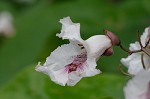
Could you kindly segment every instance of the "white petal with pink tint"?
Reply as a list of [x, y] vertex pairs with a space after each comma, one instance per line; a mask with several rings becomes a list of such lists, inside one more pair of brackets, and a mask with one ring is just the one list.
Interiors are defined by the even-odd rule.
[[82, 77], [79, 72], [75, 71], [71, 72], [68, 76], [68, 78], [67, 85], [69, 86], [73, 86], [77, 84], [81, 79]]
[[75, 41], [73, 40], [82, 41], [82, 39], [80, 35], [80, 23], [73, 23], [70, 18], [71, 17], [66, 17], [62, 19], [60, 19], [60, 23], [62, 24], [62, 29], [60, 34], [57, 34], [55, 35], [63, 39], [67, 39], [71, 40]]
[[142, 70], [144, 71], [140, 71], [133, 79], [129, 80], [127, 84], [124, 88], [124, 91], [125, 99], [150, 99], [150, 71], [146, 71]]
[[63, 69], [61, 69], [56, 71], [51, 68], [53, 67], [48, 66], [44, 66], [46, 65], [42, 66], [41, 67], [40, 62], [36, 67], [36, 71], [42, 72], [48, 75], [50, 75], [48, 76], [52, 79], [51, 80], [60, 85], [65, 86], [65, 85], [68, 80], [68, 73], [63, 71], [65, 70]]
[[82, 74], [83, 77], [87, 77], [94, 76], [100, 73], [101, 73], [101, 71], [97, 69], [96, 68], [97, 64], [96, 63], [96, 59], [94, 58], [88, 58], [85, 65], [87, 66], [84, 66], [84, 72]]
[[48, 75], [49, 75], [52, 80], [52, 81], [56, 82], [56, 83], [64, 86], [67, 83], [68, 79], [68, 74], [64, 67], [69, 64], [74, 60], [74, 56], [78, 55], [78, 54], [82, 53], [82, 49], [81, 51], [80, 47], [72, 45], [73, 44], [64, 44], [66, 45], [61, 45], [63, 46], [59, 47], [51, 53], [51, 54], [47, 59], [43, 66], [42, 66], [39, 64], [37, 65], [36, 70], [40, 72], [42, 72]]
[[107, 48], [111, 47], [112, 43], [111, 45], [111, 41], [107, 36], [103, 35], [96, 35], [91, 37], [85, 41], [85, 47], [87, 50], [89, 56], [93, 57], [97, 58], [96, 59], [104, 53], [106, 49], [109, 49]]
[[44, 65], [47, 65], [45, 66], [50, 65], [55, 65], [54, 69], [57, 70], [61, 69], [62, 68], [68, 64], [69, 64], [74, 60], [74, 56], [78, 55], [78, 54], [82, 53], [82, 51], [79, 46], [76, 46], [70, 43], [71, 44], [66, 44], [62, 45], [53, 51], [49, 57], [48, 56]]

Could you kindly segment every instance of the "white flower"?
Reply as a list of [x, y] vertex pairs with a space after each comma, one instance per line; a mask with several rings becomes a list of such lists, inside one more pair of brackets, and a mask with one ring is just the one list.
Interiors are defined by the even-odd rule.
[[60, 85], [65, 86], [66, 84], [69, 86], [73, 86], [78, 82], [82, 79], [80, 78], [93, 76], [100, 73], [101, 71], [96, 69], [97, 64], [96, 63], [97, 59], [104, 53], [106, 49], [110, 48], [112, 46], [111, 41], [107, 36], [103, 35], [99, 35], [93, 36], [86, 40], [85, 41], [81, 38], [80, 33], [80, 24], [78, 23], [73, 23], [70, 18], [71, 17], [67, 17], [60, 20], [60, 23], [62, 23], [62, 29], [60, 34], [57, 34], [57, 36], [63, 39], [69, 39], [70, 43], [69, 44], [65, 44], [53, 51], [49, 57], [47, 57], [46, 61], [42, 67], [39, 62], [38, 66], [37, 64], [36, 70], [40, 72], [42, 72], [50, 76], [51, 80]]
[[0, 15], [0, 35], [11, 36], [14, 32], [14, 28], [12, 24], [12, 19], [13, 21], [11, 14], [8, 12], [2, 12]]
[[129, 80], [129, 81], [125, 87], [124, 90], [125, 99], [150, 99], [150, 71], [145, 71], [143, 70], [139, 72], [133, 79]]
[[[127, 67], [128, 67], [128, 72], [133, 75], [135, 75], [141, 70], [143, 70], [143, 66], [141, 60], [141, 54], [144, 54], [144, 63], [147, 71], [150, 67], [150, 57], [144, 53], [142, 52], [138, 52], [140, 53], [134, 53], [130, 55], [126, 58], [122, 58], [121, 61], [123, 64], [124, 65]], [[141, 37], [141, 42], [144, 47], [146, 45], [146, 43], [150, 37], [150, 27], [148, 28], [146, 28], [145, 31]], [[130, 46], [130, 51], [139, 50], [141, 49], [139, 42], [136, 41], [135, 43], [131, 43]], [[148, 46], [149, 50], [150, 48], [150, 43]]]

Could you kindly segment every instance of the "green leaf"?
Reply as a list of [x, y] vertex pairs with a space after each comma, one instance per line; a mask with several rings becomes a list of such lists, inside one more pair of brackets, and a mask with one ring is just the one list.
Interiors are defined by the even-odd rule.
[[123, 79], [123, 77], [119, 75], [110, 74], [106, 73], [98, 75], [93, 77], [83, 78], [77, 85], [72, 87], [66, 86], [65, 87], [58, 85], [51, 81], [47, 75], [34, 71], [35, 65], [27, 67], [25, 70], [23, 70], [11, 79], [12, 80], [0, 89], [0, 99], [123, 99], [123, 90], [122, 90], [124, 83], [125, 79]]

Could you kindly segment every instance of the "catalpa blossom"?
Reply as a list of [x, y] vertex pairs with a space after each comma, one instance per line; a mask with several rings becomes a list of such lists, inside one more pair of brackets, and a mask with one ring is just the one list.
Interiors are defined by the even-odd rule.
[[125, 99], [150, 99], [150, 71], [147, 71], [143, 70], [138, 73], [137, 74], [133, 79], [129, 80], [127, 84], [124, 89], [124, 91]]
[[39, 62], [38, 66], [37, 64], [36, 71], [42, 72], [50, 76], [51, 80], [60, 85], [65, 86], [66, 84], [69, 86], [73, 86], [78, 82], [82, 79], [80, 78], [93, 76], [102, 72], [95, 67], [97, 66], [96, 62], [100, 57], [102, 54], [107, 55], [111, 55], [113, 51], [112, 52], [112, 47], [113, 43], [114, 45], [118, 43], [119, 41], [112, 33], [108, 31], [107, 36], [105, 35], [97, 35], [93, 36], [86, 40], [83, 40], [80, 35], [80, 23], [73, 23], [70, 18], [71, 17], [67, 17], [62, 19], [61, 18], [60, 22], [62, 25], [62, 29], [60, 34], [57, 34], [58, 37], [63, 39], [67, 39], [71, 42], [68, 44], [66, 44], [62, 45], [56, 49], [51, 53], [49, 57], [47, 57], [46, 61], [42, 67]]
[[14, 33], [14, 28], [12, 23], [13, 19], [11, 14], [8, 12], [2, 12], [0, 15], [0, 35], [8, 36], [12, 36]]
[[[122, 58], [121, 61], [128, 69], [128, 72], [133, 75], [136, 75], [139, 71], [143, 70], [143, 64], [144, 62], [145, 68], [147, 71], [150, 67], [150, 58], [147, 54], [142, 51], [140, 52], [134, 53], [130, 55], [126, 58]], [[150, 36], [150, 27], [149, 27], [147, 28], [146, 28], [144, 33], [143, 34], [140, 39], [141, 39], [141, 42], [142, 46], [146, 46], [146, 44], [148, 44], [146, 48], [145, 47], [145, 51], [150, 54], [150, 42], [149, 44], [146, 42], [149, 42]], [[135, 43], [131, 43], [129, 48], [130, 50], [131, 51], [140, 50], [141, 48], [140, 44], [138, 44], [140, 43], [136, 41]], [[141, 55], [143, 55], [143, 63], [142, 62]]]

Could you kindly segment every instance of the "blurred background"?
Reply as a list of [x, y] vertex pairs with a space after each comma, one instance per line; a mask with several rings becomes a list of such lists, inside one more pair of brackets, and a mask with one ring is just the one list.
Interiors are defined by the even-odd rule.
[[114, 47], [114, 55], [107, 57], [102, 56], [98, 63], [98, 67], [104, 72], [100, 75], [97, 75], [93, 77], [87, 78], [83, 78], [76, 86], [72, 87], [63, 87], [56, 84], [51, 81], [47, 75], [37, 72], [34, 70], [39, 60], [40, 61], [44, 62], [47, 56], [49, 56], [52, 51], [62, 44], [69, 42], [66, 40], [63, 41], [54, 35], [56, 35], [56, 33], [60, 33], [61, 25], [58, 21], [63, 17], [70, 16], [74, 23], [81, 23], [81, 34], [83, 39], [87, 39], [89, 37], [93, 35], [100, 34], [104, 34], [102, 29], [107, 29], [115, 33], [120, 38], [123, 45], [128, 48], [130, 43], [136, 41], [137, 37], [137, 32], [138, 30], [142, 33], [146, 27], [150, 25], [150, 0], [0, 0], [0, 99], [78, 99], [124, 99], [123, 92], [123, 86], [125, 85], [128, 78], [124, 76], [119, 72], [118, 67], [120, 63], [120, 59], [127, 56], [127, 53], [122, 51], [119, 47]]

